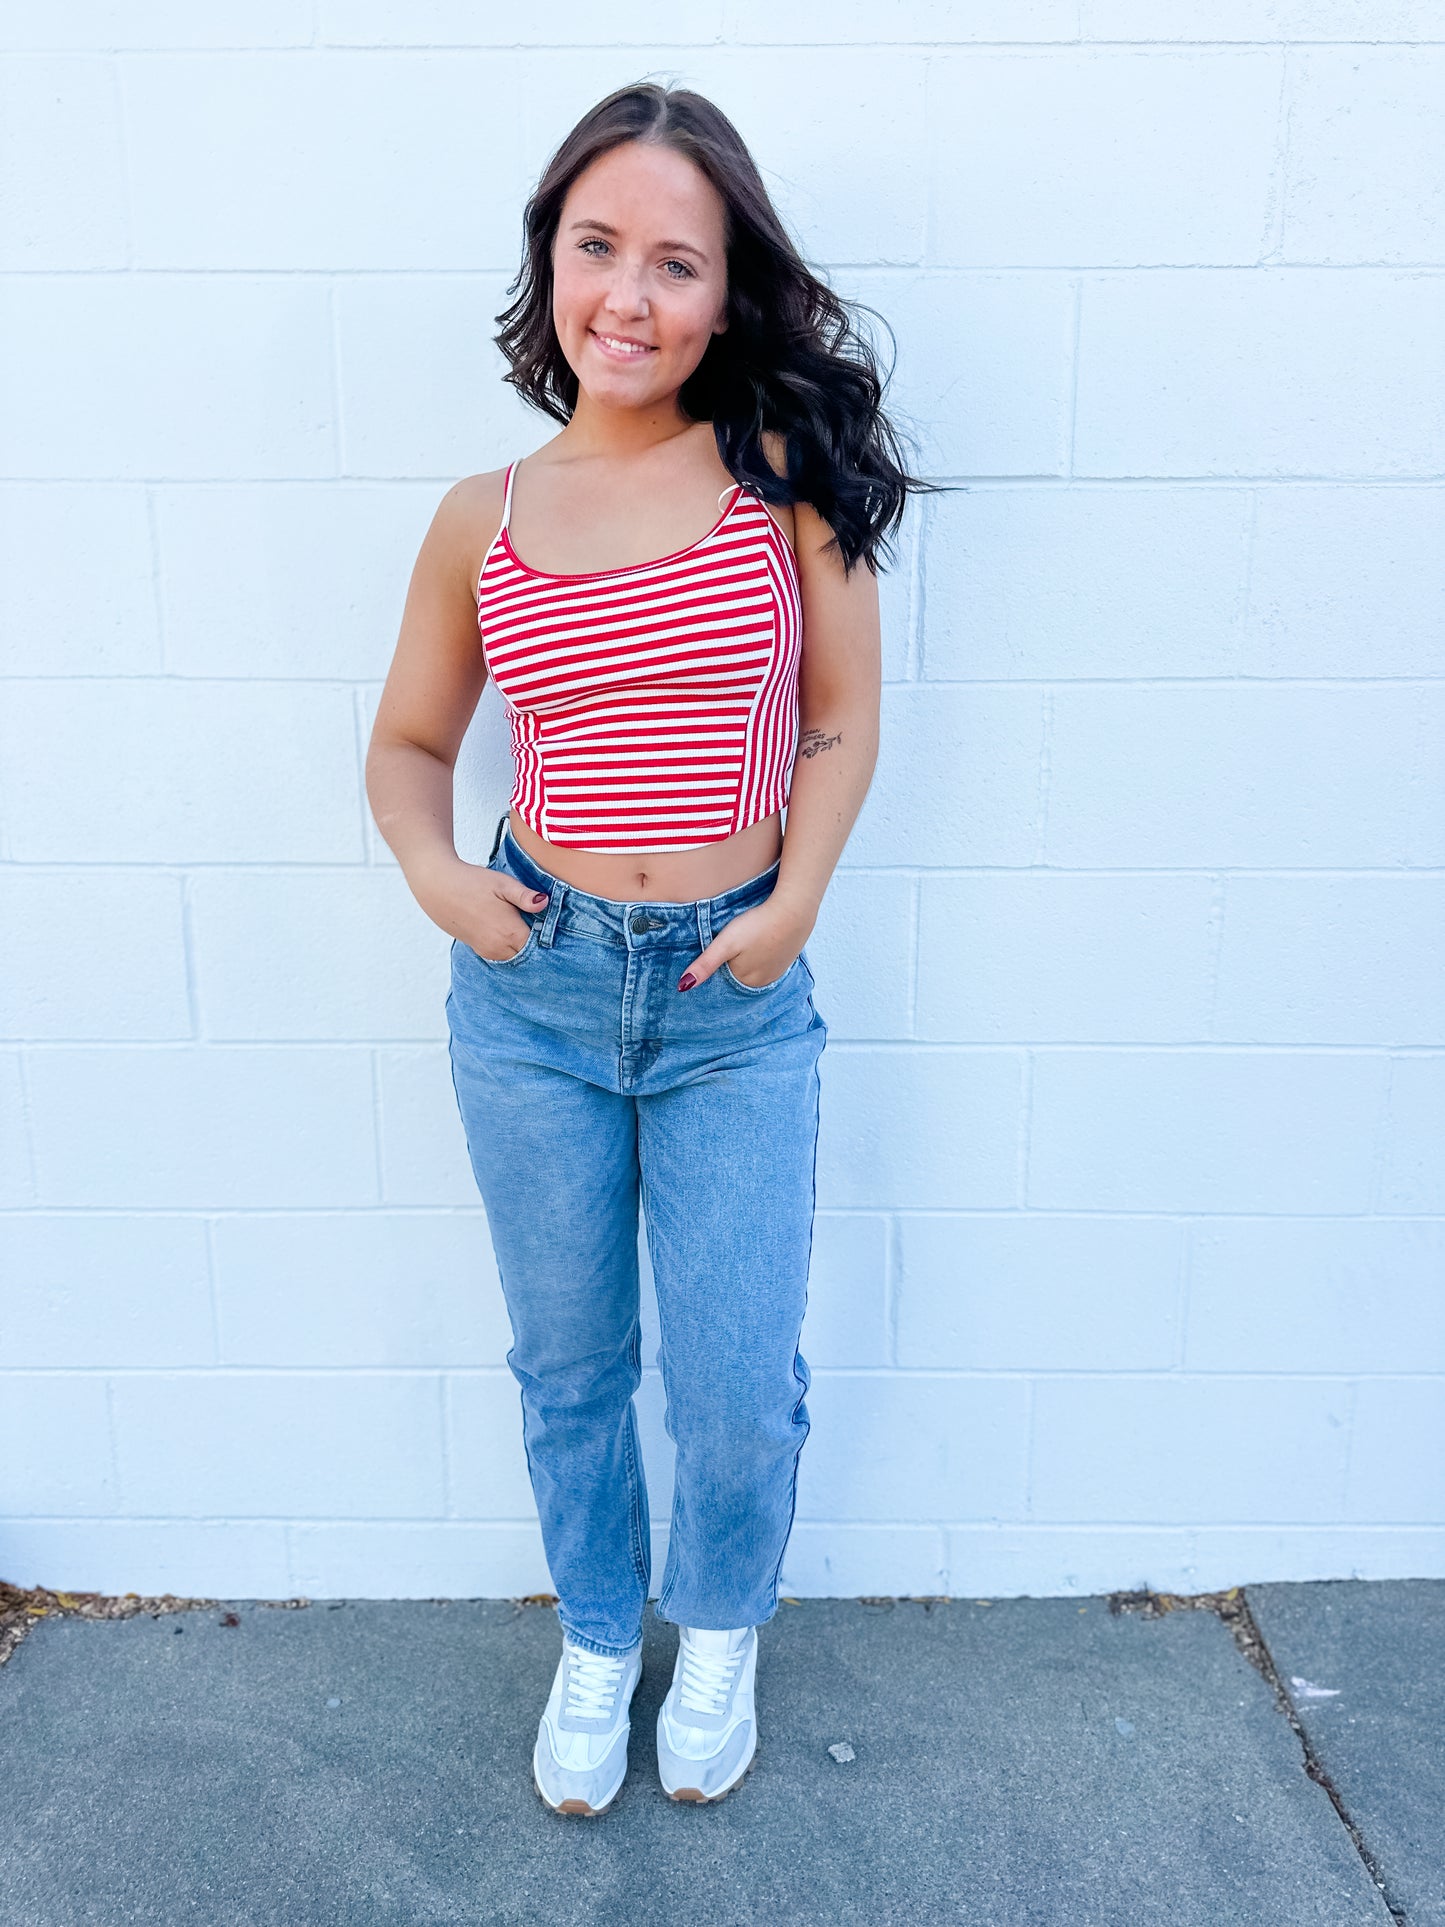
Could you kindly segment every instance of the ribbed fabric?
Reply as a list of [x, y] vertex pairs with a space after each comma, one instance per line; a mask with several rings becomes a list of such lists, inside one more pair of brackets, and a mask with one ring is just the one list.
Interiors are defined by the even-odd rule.
[[792, 548], [760, 499], [738, 484], [711, 531], [685, 550], [631, 568], [555, 576], [530, 568], [515, 554], [508, 534], [515, 462], [507, 470], [503, 520], [477, 579], [478, 622], [488, 669], [506, 703], [516, 767], [510, 807], [541, 837], [559, 846], [598, 851], [658, 851], [703, 848], [769, 815], [787, 803], [798, 735], [798, 678], [803, 624], [799, 580]]

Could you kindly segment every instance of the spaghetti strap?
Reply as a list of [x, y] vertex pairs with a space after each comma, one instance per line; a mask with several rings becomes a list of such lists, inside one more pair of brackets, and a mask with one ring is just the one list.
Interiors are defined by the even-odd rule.
[[518, 462], [514, 460], [506, 470], [502, 519], [482, 561], [474, 591], [474, 600], [480, 599], [481, 585], [489, 564], [501, 545], [509, 527], [514, 475]]

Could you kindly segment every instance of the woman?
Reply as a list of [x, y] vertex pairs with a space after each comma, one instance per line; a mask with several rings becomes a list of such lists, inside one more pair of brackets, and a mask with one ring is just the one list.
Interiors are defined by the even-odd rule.
[[[826, 1036], [804, 947], [876, 764], [881, 669], [875, 560], [916, 482], [903, 471], [869, 348], [790, 244], [743, 142], [721, 112], [695, 93], [636, 84], [595, 106], [557, 151], [525, 213], [526, 260], [498, 338], [519, 391], [564, 427], [527, 459], [456, 484], [440, 505], [418, 557], [367, 760], [369, 802], [422, 910], [454, 938], [448, 1013], [454, 1083], [515, 1338], [507, 1361], [521, 1388], [523, 1436], [565, 1639], [532, 1758], [537, 1791], [556, 1812], [600, 1814], [622, 1785], [650, 1578], [649, 1514], [632, 1399], [641, 1377], [637, 1216], [643, 1207], [661, 1322], [660, 1360], [677, 1460], [671, 1538], [655, 1613], [680, 1625], [678, 1658], [657, 1726], [660, 1779], [674, 1799], [712, 1801], [738, 1783], [754, 1759], [757, 1627], [773, 1616], [794, 1509], [810, 1372], [798, 1348], [811, 1247], [820, 1059]], [[489, 671], [506, 701], [516, 768], [511, 802], [486, 868], [459, 860], [451, 830], [453, 762]]]

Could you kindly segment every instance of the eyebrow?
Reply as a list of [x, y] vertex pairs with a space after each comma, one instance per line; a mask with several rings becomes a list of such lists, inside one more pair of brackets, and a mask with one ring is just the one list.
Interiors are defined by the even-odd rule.
[[[689, 243], [678, 240], [662, 240], [655, 244], [660, 249], [677, 253], [690, 253], [705, 262], [709, 259], [704, 251]], [[569, 224], [569, 232], [581, 228], [589, 229], [610, 236], [617, 236], [618, 230], [601, 220], [579, 219]]]

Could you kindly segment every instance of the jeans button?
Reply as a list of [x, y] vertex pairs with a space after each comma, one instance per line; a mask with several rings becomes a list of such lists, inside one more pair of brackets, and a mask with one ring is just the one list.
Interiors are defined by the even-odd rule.
[[631, 920], [631, 929], [634, 934], [644, 934], [651, 926], [648, 917], [643, 912], [633, 916]]

